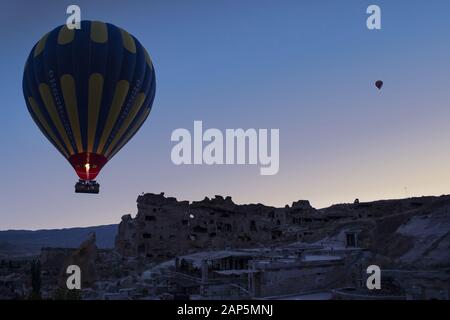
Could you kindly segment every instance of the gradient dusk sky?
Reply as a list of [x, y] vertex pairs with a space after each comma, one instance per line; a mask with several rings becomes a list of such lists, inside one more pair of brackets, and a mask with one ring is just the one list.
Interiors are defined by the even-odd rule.
[[[136, 197], [142, 192], [160, 193], [191, 201], [218, 194], [232, 196], [236, 203], [262, 203], [281, 207], [300, 199], [307, 199], [317, 208], [336, 203], [416, 196], [449, 194], [450, 187], [450, 0], [404, 0], [386, 1], [344, 0], [274, 1], [257, 0], [68, 1], [15, 1], [2, 1], [0, 16], [1, 49], [0, 53], [1, 85], [0, 129], [2, 181], [0, 185], [0, 230], [54, 228], [118, 223], [123, 214], [136, 214]], [[136, 136], [104, 168], [98, 178], [101, 188], [100, 195], [74, 194], [74, 187], [77, 177], [68, 163], [42, 135], [28, 113], [22, 93], [22, 73], [28, 53], [41, 36], [67, 20], [66, 9], [71, 3], [81, 6], [83, 20], [101, 20], [122, 27], [139, 39], [151, 55], [156, 71], [157, 89], [151, 115]], [[202, 120], [204, 128], [280, 128], [280, 170], [276, 176], [259, 176], [259, 166], [175, 166], [170, 159], [172, 131], [177, 128], [193, 129], [193, 120]], [[382, 8], [382, 31], [369, 31], [366, 26], [366, 7], [375, 3]], [[379, 92], [373, 84], [378, 79], [385, 80], [384, 88]]]

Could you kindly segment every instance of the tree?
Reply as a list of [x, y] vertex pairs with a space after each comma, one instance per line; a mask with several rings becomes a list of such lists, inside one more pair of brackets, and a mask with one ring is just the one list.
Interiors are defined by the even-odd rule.
[[31, 276], [32, 292], [30, 296], [30, 299], [41, 299], [41, 265], [39, 260], [33, 260], [31, 263]]

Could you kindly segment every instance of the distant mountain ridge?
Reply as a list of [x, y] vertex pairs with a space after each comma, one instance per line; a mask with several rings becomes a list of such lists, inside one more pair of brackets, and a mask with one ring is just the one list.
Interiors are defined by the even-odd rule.
[[72, 228], [29, 231], [31, 230], [12, 230], [0, 231], [0, 258], [27, 256], [39, 254], [42, 247], [77, 248], [87, 237], [90, 232], [95, 232], [96, 236], [96, 243], [99, 248], [113, 248], [118, 226], [116, 223], [109, 225], [104, 225], [88, 227], [78, 227]]

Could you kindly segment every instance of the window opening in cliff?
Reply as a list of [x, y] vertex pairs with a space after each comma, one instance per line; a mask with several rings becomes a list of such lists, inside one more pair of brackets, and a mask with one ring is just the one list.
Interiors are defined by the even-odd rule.
[[194, 232], [199, 233], [205, 233], [207, 232], [207, 228], [205, 228], [201, 226], [195, 226], [193, 229]]
[[282, 235], [282, 232], [279, 230], [273, 230], [272, 233], [272, 239], [274, 240], [278, 238]]
[[352, 232], [348, 232], [350, 233], [346, 233], [346, 246], [349, 247], [356, 247], [356, 234]]

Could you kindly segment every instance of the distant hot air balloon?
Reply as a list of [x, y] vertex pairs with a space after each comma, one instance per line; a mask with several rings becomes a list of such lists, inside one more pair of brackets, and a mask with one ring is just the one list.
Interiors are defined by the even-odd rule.
[[100, 187], [94, 180], [102, 168], [135, 134], [149, 115], [155, 95], [155, 72], [150, 58], [147, 52], [137, 39], [124, 30], [111, 24], [95, 21], [82, 21], [80, 29], [68, 29], [66, 25], [57, 27], [42, 37], [32, 49], [26, 63], [23, 78], [23, 91], [28, 109], [33, 119], [45, 136], [70, 163], [80, 179], [76, 186], [76, 192], [98, 193]]
[[383, 86], [383, 82], [384, 81], [378, 80], [375, 82], [375, 85], [380, 91]]

